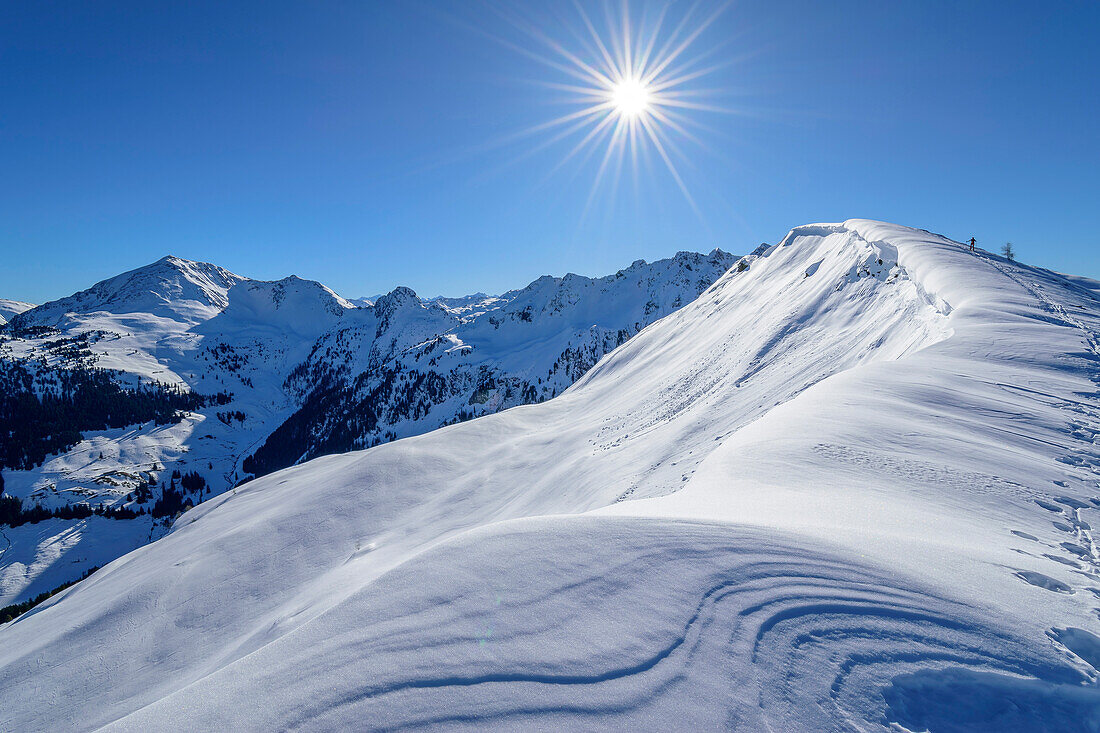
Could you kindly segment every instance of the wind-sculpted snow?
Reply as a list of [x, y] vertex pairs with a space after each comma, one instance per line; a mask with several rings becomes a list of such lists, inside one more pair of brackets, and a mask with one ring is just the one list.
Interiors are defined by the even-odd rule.
[[[1037, 646], [1008, 632], [996, 614], [942, 597], [935, 587], [815, 548], [783, 533], [703, 523], [631, 518], [557, 517], [504, 523], [473, 532], [420, 554], [291, 632], [227, 663], [185, 687], [114, 722], [111, 731], [173, 729], [184, 711], [191, 729], [403, 730], [436, 727], [675, 729], [848, 730], [899, 722], [919, 731], [928, 720], [984, 723], [987, 730], [1090, 730], [1100, 721], [1100, 693], [1053, 646]], [[208, 652], [195, 622], [220, 612], [212, 598], [199, 597], [185, 615], [186, 627], [178, 636]], [[120, 709], [89, 720], [79, 711], [55, 722], [91, 728], [109, 721]], [[148, 680], [111, 680], [109, 675], [98, 684], [120, 684], [146, 692]], [[158, 629], [128, 630], [120, 643], [135, 643]], [[87, 676], [86, 670], [61, 668], [47, 674]], [[34, 727], [29, 719], [9, 719], [8, 724]]]
[[187, 718], [198, 729], [393, 730], [485, 724], [514, 729], [716, 729], [831, 730], [862, 722], [880, 723], [913, 713], [923, 691], [901, 686], [884, 697], [883, 688], [910, 669], [945, 682], [978, 671], [992, 691], [969, 683], [975, 709], [996, 700], [997, 689], [1045, 679], [1047, 687], [1036, 693], [1046, 706], [1064, 705], [1064, 717], [1044, 721], [1044, 706], [1018, 714], [1020, 726], [1074, 725], [1073, 717], [1097, 702], [1079, 688], [1084, 677], [1049, 648], [1033, 656], [1024, 642], [999, 630], [997, 617], [947, 600], [912, 580], [843, 559], [775, 533], [719, 525], [642, 519], [577, 517], [517, 521], [465, 535], [416, 557], [295, 631], [162, 700], [118, 721], [114, 730], [169, 729], [189, 697], [203, 701]]
[[258, 479], [184, 513], [168, 536], [133, 552], [0, 630], [0, 728], [157, 730], [187, 725], [200, 729], [631, 729], [1096, 731], [1100, 726], [1100, 557], [1091, 534], [1100, 517], [1099, 303], [1092, 289], [1054, 274], [978, 253], [925, 231], [856, 220], [798, 228], [780, 244], [746, 258], [694, 301], [623, 343], [561, 396], [362, 451], [317, 459]]

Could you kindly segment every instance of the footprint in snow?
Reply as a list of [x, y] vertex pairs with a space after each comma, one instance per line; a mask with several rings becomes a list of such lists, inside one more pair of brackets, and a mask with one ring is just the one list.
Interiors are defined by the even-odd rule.
[[1082, 629], [1071, 627], [1067, 628], [1052, 628], [1048, 633], [1051, 638], [1060, 643], [1073, 653], [1098, 671], [1100, 671], [1100, 637]]
[[1068, 593], [1073, 593], [1073, 589], [1068, 585], [1058, 580], [1039, 572], [1023, 570], [1018, 570], [1015, 574], [1019, 578], [1032, 585], [1055, 592]]

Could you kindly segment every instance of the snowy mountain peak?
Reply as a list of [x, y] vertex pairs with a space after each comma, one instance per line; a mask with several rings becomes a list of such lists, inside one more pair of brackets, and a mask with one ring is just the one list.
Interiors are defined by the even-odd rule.
[[792, 228], [777, 246], [786, 247], [799, 242], [807, 242], [816, 241], [816, 238], [827, 237], [833, 234], [844, 234], [852, 231], [843, 223], [813, 223]]
[[[249, 279], [212, 263], [190, 260], [171, 255], [167, 255], [148, 265], [119, 276], [127, 279], [120, 289], [120, 294], [125, 295], [126, 289], [139, 290], [144, 286], [159, 281], [168, 287], [166, 294], [169, 298], [182, 299], [197, 295], [211, 304], [223, 307], [227, 301], [226, 291], [235, 284]], [[113, 282], [115, 278], [104, 282]]]
[[[277, 309], [286, 305], [295, 305], [297, 300], [304, 298], [312, 298], [324, 303], [324, 308], [334, 315], [340, 316], [343, 310], [352, 309], [356, 307], [353, 303], [342, 297], [320, 282], [305, 279], [292, 275], [271, 283], [269, 290], [273, 305]], [[255, 284], [261, 281], [250, 281]]]
[[198, 261], [190, 260], [173, 255], [166, 255], [146, 266], [147, 268], [164, 267], [170, 267], [182, 271], [196, 267], [217, 267], [209, 263], [203, 263]]
[[458, 321], [441, 305], [426, 305], [410, 287], [398, 286], [388, 293], [376, 299], [373, 305], [373, 312], [377, 319], [375, 338], [380, 340], [384, 334], [403, 342], [414, 333], [419, 335], [413, 339], [414, 344], [421, 336], [427, 336], [429, 331], [445, 330]]
[[388, 293], [376, 299], [375, 304], [376, 307], [380, 304], [402, 305], [415, 302], [419, 304], [420, 300], [416, 293], [413, 289], [406, 286], [397, 286]]
[[277, 281], [248, 280], [237, 283], [227, 291], [227, 304], [219, 314], [196, 329], [197, 332], [226, 334], [257, 329], [273, 330], [286, 335], [291, 334], [300, 339], [312, 340], [330, 328], [349, 311], [357, 310], [355, 306], [319, 282], [290, 276]]
[[193, 261], [171, 256], [166, 256], [150, 264], [101, 281], [84, 291], [35, 307], [11, 320], [16, 327], [35, 326], [61, 326], [70, 316], [104, 312], [118, 315], [139, 313], [188, 322], [207, 320], [228, 305], [228, 290], [234, 285], [247, 279], [213, 264]]
[[380, 322], [387, 322], [400, 310], [408, 308], [422, 308], [423, 304], [415, 291], [406, 286], [398, 286], [388, 293], [376, 299], [372, 305]]

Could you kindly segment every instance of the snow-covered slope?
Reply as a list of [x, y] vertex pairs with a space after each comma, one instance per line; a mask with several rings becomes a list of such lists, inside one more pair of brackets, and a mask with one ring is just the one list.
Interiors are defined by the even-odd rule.
[[[267, 473], [309, 457], [370, 445], [558, 394], [605, 354], [644, 326], [696, 297], [737, 260], [719, 249], [707, 255], [686, 252], [651, 264], [640, 262], [608, 278], [547, 277], [501, 296], [425, 301], [402, 286], [359, 307], [318, 283], [293, 277], [273, 282], [249, 280], [212, 265], [169, 257], [98, 284], [81, 293], [26, 311], [0, 337], [0, 384], [22, 384], [9, 368], [25, 370], [36, 394], [59, 393], [67, 374], [77, 367], [115, 370], [111, 379], [128, 387], [156, 384], [217, 397], [174, 422], [156, 421], [83, 432], [83, 440], [35, 460], [3, 465], [3, 492], [20, 499], [26, 509], [40, 505], [52, 511], [75, 505], [158, 513], [120, 521], [134, 526], [123, 529], [95, 519], [60, 520], [10, 529], [11, 549], [0, 548], [0, 606], [20, 602], [61, 585], [163, 533], [178, 507], [220, 494], [255, 473]], [[197, 473], [206, 485], [167, 505], [156, 502], [180, 487], [178, 474]]]
[[3, 325], [13, 317], [21, 313], [34, 307], [34, 304], [8, 299], [0, 298], [0, 325]]
[[620, 346], [560, 397], [351, 454], [325, 457], [259, 479], [185, 513], [169, 535], [120, 559], [0, 631], [0, 728], [149, 730], [187, 726], [206, 729], [560, 728], [818, 730], [1096, 730], [1100, 723], [1097, 551], [1090, 527], [1100, 513], [1100, 301], [1088, 284], [966, 249], [925, 231], [857, 220], [796, 228], [780, 245], [757, 252], [690, 303]]

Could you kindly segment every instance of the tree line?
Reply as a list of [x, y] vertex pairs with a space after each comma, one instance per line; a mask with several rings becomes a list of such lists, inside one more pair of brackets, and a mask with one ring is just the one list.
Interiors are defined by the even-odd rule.
[[135, 510], [128, 507], [108, 507], [100, 504], [94, 508], [84, 502], [66, 505], [53, 509], [48, 509], [38, 504], [26, 509], [18, 497], [2, 494], [0, 498], [0, 526], [18, 527], [23, 524], [38, 522], [53, 518], [68, 520], [83, 519], [94, 515], [114, 519], [133, 519], [145, 513], [144, 509]]
[[44, 592], [33, 598], [23, 602], [6, 606], [0, 609], [0, 625], [14, 619], [63, 590], [85, 579], [98, 570], [98, 566], [93, 566], [83, 573], [79, 579], [67, 582], [49, 591]]

